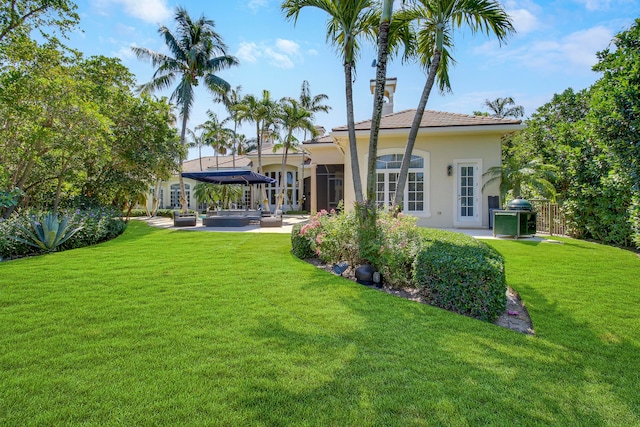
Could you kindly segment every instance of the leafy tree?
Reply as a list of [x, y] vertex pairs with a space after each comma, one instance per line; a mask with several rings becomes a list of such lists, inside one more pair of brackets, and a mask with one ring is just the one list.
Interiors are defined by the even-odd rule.
[[4, 0], [0, 5], [0, 43], [2, 43], [14, 33], [19, 33], [26, 35], [32, 29], [38, 29], [43, 36], [49, 38], [45, 30], [52, 27], [59, 29], [63, 34], [68, 30], [72, 29], [79, 21], [79, 16], [75, 11], [77, 7], [74, 2], [66, 0], [14, 0], [8, 1]]
[[602, 175], [603, 193], [610, 193], [612, 197], [608, 202], [613, 205], [611, 210], [618, 212], [618, 216], [610, 223], [615, 236], [615, 242], [621, 244], [629, 244], [633, 241], [640, 248], [640, 170], [640, 19], [636, 19], [634, 24], [627, 30], [617, 34], [613, 40], [614, 48], [608, 48], [598, 53], [598, 61], [593, 70], [604, 74], [591, 88], [592, 96], [587, 120], [600, 144], [600, 148], [608, 166], [608, 173]]
[[453, 38], [453, 29], [467, 27], [474, 33], [481, 31], [489, 35], [494, 34], [500, 43], [504, 42], [509, 34], [515, 31], [510, 18], [500, 3], [493, 0], [417, 0], [413, 6], [406, 11], [406, 19], [417, 21], [418, 25], [418, 56], [423, 66], [428, 72], [427, 78], [423, 90], [409, 134], [399, 176], [393, 206], [400, 206], [404, 192], [410, 162], [417, 135], [431, 90], [437, 77], [439, 81], [439, 87], [441, 91], [450, 90], [450, 85], [448, 71], [449, 65], [454, 61], [449, 51], [454, 47]]
[[[231, 85], [215, 74], [225, 69], [238, 65], [237, 58], [227, 54], [227, 48], [221, 36], [214, 30], [215, 26], [214, 22], [202, 16], [194, 22], [184, 8], [178, 7], [175, 14], [177, 29], [175, 34], [167, 27], [161, 26], [158, 32], [162, 36], [171, 55], [153, 51], [147, 48], [137, 47], [132, 47], [133, 51], [139, 59], [150, 60], [154, 67], [158, 67], [151, 81], [141, 86], [143, 92], [160, 90], [169, 88], [177, 78], [181, 79], [172, 93], [171, 100], [175, 101], [179, 107], [182, 120], [180, 140], [182, 145], [186, 144], [186, 130], [194, 100], [194, 89], [202, 80], [206, 87], [214, 93], [228, 89]], [[184, 182], [180, 174], [180, 201], [183, 212], [187, 213], [186, 193], [184, 189]], [[182, 171], [182, 158], [179, 165]]]
[[363, 203], [363, 194], [356, 142], [353, 100], [353, 72], [359, 52], [361, 38], [367, 36], [371, 37], [374, 33], [371, 24], [371, 16], [374, 11], [375, 3], [371, 0], [355, 0], [351, 1], [333, 0], [285, 0], [281, 7], [287, 19], [291, 19], [296, 23], [302, 9], [306, 7], [312, 7], [322, 10], [328, 15], [327, 28], [327, 40], [336, 45], [343, 62], [345, 81], [345, 88], [349, 145], [351, 165], [356, 202]]

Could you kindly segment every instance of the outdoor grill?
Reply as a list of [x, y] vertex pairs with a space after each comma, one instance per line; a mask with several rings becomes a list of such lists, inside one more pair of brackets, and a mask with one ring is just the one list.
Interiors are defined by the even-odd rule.
[[497, 210], [493, 211], [494, 218], [493, 223], [493, 235], [503, 235], [516, 237], [516, 239], [522, 236], [533, 236], [536, 232], [536, 215], [530, 202], [520, 197], [518, 197], [507, 204], [507, 210]]

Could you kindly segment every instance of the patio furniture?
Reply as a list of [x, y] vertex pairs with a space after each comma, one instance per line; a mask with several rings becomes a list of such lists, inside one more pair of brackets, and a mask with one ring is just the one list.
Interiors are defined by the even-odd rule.
[[262, 217], [260, 220], [260, 226], [263, 227], [282, 227], [283, 222], [281, 214], [280, 216], [276, 216]]
[[197, 219], [195, 214], [183, 214], [177, 211], [174, 211], [174, 227], [191, 226], [196, 226]]
[[243, 227], [249, 225], [250, 221], [250, 218], [243, 216], [221, 215], [206, 217], [202, 219], [203, 225], [207, 227]]

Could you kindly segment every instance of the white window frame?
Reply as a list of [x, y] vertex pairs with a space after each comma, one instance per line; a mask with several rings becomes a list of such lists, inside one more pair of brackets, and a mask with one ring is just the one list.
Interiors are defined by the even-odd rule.
[[[431, 217], [430, 206], [430, 198], [431, 194], [430, 187], [430, 152], [421, 150], [414, 149], [412, 155], [421, 157], [423, 160], [423, 167], [419, 169], [417, 168], [409, 168], [409, 175], [413, 172], [423, 173], [423, 210], [408, 211], [409, 197], [409, 182], [405, 183], [402, 212], [418, 217]], [[405, 150], [397, 149], [380, 149], [377, 154], [378, 157], [395, 154], [403, 156]], [[389, 200], [390, 196], [389, 191], [389, 180], [385, 178], [384, 187], [384, 192], [385, 200], [382, 202], [388, 207], [393, 200]], [[376, 169], [376, 183], [378, 187], [378, 182], [377, 178], [379, 173], [384, 173], [387, 175], [394, 173], [400, 174], [400, 167], [396, 169]]]

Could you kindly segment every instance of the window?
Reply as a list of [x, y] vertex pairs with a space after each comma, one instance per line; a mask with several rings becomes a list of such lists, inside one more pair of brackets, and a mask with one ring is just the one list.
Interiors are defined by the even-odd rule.
[[[170, 188], [170, 208], [177, 208], [181, 207], [180, 204], [180, 184], [172, 184]], [[187, 202], [187, 208], [190, 208], [190, 184], [184, 184]]]
[[[297, 191], [298, 193], [297, 175], [297, 171], [287, 171], [284, 190], [285, 194], [285, 198], [283, 202], [286, 207], [294, 208], [292, 207], [297, 204]], [[266, 190], [270, 205], [275, 205], [277, 201], [277, 195], [279, 194], [281, 182], [281, 171], [264, 173], [265, 175], [278, 181], [275, 183], [266, 185]]]
[[[403, 154], [390, 154], [377, 157], [376, 201], [379, 206], [388, 206], [392, 204], [395, 197], [397, 186], [397, 182], [403, 158]], [[426, 211], [425, 183], [425, 162], [422, 156], [413, 155], [410, 163], [407, 181], [402, 199], [402, 210], [409, 212], [422, 212]]]

